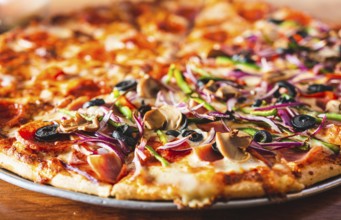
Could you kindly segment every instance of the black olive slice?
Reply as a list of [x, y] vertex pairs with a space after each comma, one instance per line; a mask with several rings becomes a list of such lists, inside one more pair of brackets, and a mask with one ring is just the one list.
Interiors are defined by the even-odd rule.
[[166, 133], [166, 135], [169, 135], [174, 137], [178, 137], [180, 134], [181, 133], [175, 130], [168, 130]]
[[57, 129], [59, 125], [55, 124], [51, 124], [53, 125], [49, 125], [39, 128], [35, 133], [35, 139], [39, 141], [55, 141], [60, 135], [57, 131]]
[[254, 141], [263, 143], [267, 143], [272, 142], [272, 136], [268, 131], [264, 130], [259, 130], [261, 131], [257, 131], [254, 136]]
[[136, 88], [137, 84], [138, 83], [134, 80], [125, 80], [123, 81], [122, 81], [119, 83], [115, 85], [115, 88], [120, 91], [126, 91]]
[[282, 96], [278, 98], [276, 102], [277, 103], [281, 104], [295, 102], [295, 99], [284, 96]]
[[192, 133], [191, 137], [189, 139], [190, 141], [195, 142], [199, 142], [203, 140], [203, 135], [200, 133], [194, 132], [196, 133]]
[[143, 105], [139, 107], [138, 110], [138, 111], [141, 115], [142, 118], [147, 112], [151, 110], [151, 106], [149, 105]]
[[95, 99], [91, 100], [83, 104], [83, 108], [88, 108], [92, 106], [100, 106], [105, 104], [105, 101], [102, 99]]
[[211, 52], [210, 50], [207, 56], [207, 58], [211, 58], [224, 57], [229, 56], [227, 53], [221, 50], [216, 49], [212, 49]]
[[218, 155], [222, 156], [222, 155], [218, 148], [217, 149], [217, 145], [215, 141], [211, 146], [211, 147], [215, 154], [216, 153]]
[[189, 140], [193, 142], [199, 142], [203, 140], [203, 136], [202, 134], [197, 132], [193, 130], [184, 130], [182, 133], [182, 135], [183, 137], [190, 136]]
[[238, 103], [243, 103], [248, 99], [246, 97], [242, 96], [240, 97], [238, 97], [237, 100]]
[[307, 90], [307, 92], [311, 94], [320, 92], [329, 91], [333, 91], [333, 87], [331, 86], [329, 86], [321, 84], [312, 84], [311, 86], [310, 84]]
[[203, 87], [211, 80], [208, 78], [201, 78], [203, 79], [198, 79], [197, 82], [197, 86], [199, 87]]
[[119, 130], [115, 130], [114, 132], [113, 130], [112, 136], [113, 138], [118, 140], [121, 141], [129, 146], [134, 146], [138, 143], [137, 142], [133, 136], [127, 135], [123, 133], [123, 132]]
[[275, 24], [278, 25], [284, 22], [284, 20], [277, 19], [271, 18], [267, 21], [271, 21], [270, 22]]
[[179, 130], [182, 130], [188, 127], [188, 119], [186, 115], [184, 114], [182, 114], [182, 117]]
[[307, 30], [303, 29], [301, 29], [297, 31], [296, 34], [302, 36], [300, 37], [304, 38], [308, 36], [308, 34]]
[[133, 129], [128, 125], [127, 124], [119, 126], [115, 129], [118, 131], [127, 136], [132, 136], [133, 132], [134, 133]]
[[222, 118], [226, 120], [231, 120], [231, 121], [235, 120], [234, 111], [228, 111], [228, 109], [225, 113], [225, 117]]
[[316, 119], [314, 117], [307, 115], [296, 115], [291, 121], [292, 124], [295, 129], [295, 130], [299, 131], [303, 131], [308, 129], [314, 127], [316, 123]]
[[246, 50], [239, 53], [240, 54], [235, 54], [232, 56], [232, 60], [238, 62], [249, 63], [254, 64], [255, 62], [252, 58], [252, 53], [249, 51]]
[[262, 104], [262, 100], [260, 99], [256, 99], [252, 106], [253, 107], [260, 107]]
[[296, 97], [297, 94], [295, 86], [286, 81], [279, 81], [278, 83], [277, 81], [277, 86], [279, 87], [274, 94], [274, 97], [279, 98], [281, 96], [280, 89], [283, 88], [287, 89], [288, 94], [292, 97]]

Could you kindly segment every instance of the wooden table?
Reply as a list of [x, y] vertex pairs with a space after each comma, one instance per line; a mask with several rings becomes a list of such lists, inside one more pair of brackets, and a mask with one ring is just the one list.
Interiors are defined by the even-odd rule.
[[229, 210], [181, 211], [165, 212], [158, 212], [126, 210], [90, 205], [50, 196], [26, 190], [2, 181], [0, 181], [0, 220], [13, 219], [69, 219], [125, 219], [129, 220], [134, 219], [150, 220], [155, 219], [185, 219], [219, 219], [240, 220], [245, 219], [262, 220], [273, 219], [277, 220], [282, 219], [290, 220], [299, 219], [319, 219], [323, 220], [332, 219], [341, 219], [341, 187], [336, 188], [318, 195], [298, 200], [285, 203], [259, 207], [248, 208]]

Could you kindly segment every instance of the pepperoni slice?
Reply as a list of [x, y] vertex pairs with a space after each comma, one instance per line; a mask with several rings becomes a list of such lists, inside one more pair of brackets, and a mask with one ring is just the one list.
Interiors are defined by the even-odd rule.
[[38, 140], [35, 137], [35, 132], [40, 128], [52, 124], [51, 122], [35, 121], [26, 124], [19, 129], [17, 133], [17, 140], [24, 144], [27, 147], [33, 150], [37, 150], [37, 151], [54, 153], [63, 151], [70, 147], [72, 143], [72, 141], [68, 140], [65, 136], [61, 135], [60, 140], [50, 142]]
[[11, 127], [22, 124], [27, 118], [26, 109], [23, 105], [14, 103], [14, 102], [6, 100], [0, 100], [0, 126], [7, 126]]

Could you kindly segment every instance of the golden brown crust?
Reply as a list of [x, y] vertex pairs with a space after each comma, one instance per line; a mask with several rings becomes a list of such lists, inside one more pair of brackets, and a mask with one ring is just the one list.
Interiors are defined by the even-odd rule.
[[55, 169], [59, 167], [55, 165], [41, 167], [42, 164], [36, 165], [31, 165], [28, 163], [19, 159], [17, 159], [12, 155], [8, 155], [3, 152], [0, 152], [0, 166], [4, 169], [8, 170], [25, 178], [39, 183], [49, 184], [58, 188], [90, 194], [97, 195], [103, 197], [109, 197], [112, 186], [111, 184], [102, 183], [98, 182], [93, 182], [81, 175], [71, 171], [67, 171], [60, 166], [57, 173]]
[[[341, 174], [341, 160], [338, 152], [341, 142], [341, 126], [327, 121], [328, 126], [323, 124], [299, 133], [285, 121], [283, 115], [306, 114], [306, 110], [322, 111], [327, 102], [340, 96], [331, 90], [315, 99], [314, 94], [307, 93], [308, 82], [312, 74], [319, 75], [319, 70], [306, 68], [306, 63], [322, 62], [324, 58], [321, 54], [310, 54], [306, 50], [312, 44], [322, 51], [321, 45], [327, 46], [328, 36], [332, 36], [331, 44], [337, 40], [337, 34], [325, 31], [323, 26], [304, 28], [314, 20], [302, 13], [286, 9], [271, 14], [274, 8], [264, 3], [247, 3], [243, 1], [213, 0], [205, 1], [197, 0], [195, 4], [182, 1], [125, 2], [115, 3], [110, 7], [89, 8], [67, 15], [56, 16], [48, 22], [33, 21], [28, 26], [10, 31], [0, 37], [0, 166], [29, 180], [65, 189], [106, 197], [112, 196], [118, 199], [159, 200], [172, 200], [180, 207], [202, 208], [218, 200], [280, 196], [297, 191], [323, 180]], [[289, 139], [297, 145], [286, 148], [280, 143], [253, 143], [247, 147], [234, 146], [234, 151], [222, 155], [214, 151], [213, 142], [225, 139], [213, 139], [203, 148], [189, 141], [175, 147], [164, 146], [162, 138], [148, 125], [142, 132], [136, 120], [130, 120], [121, 107], [127, 107], [136, 117], [139, 108], [149, 104], [155, 109], [165, 104], [173, 112], [177, 111], [177, 122], [183, 123], [184, 115], [193, 119], [214, 118], [214, 122], [201, 125], [194, 123], [187, 125], [189, 129], [201, 129], [207, 139], [212, 126], [217, 133], [247, 127], [252, 123], [244, 118], [251, 107], [252, 117], [260, 113], [253, 104], [256, 98], [262, 98], [279, 79], [303, 82], [297, 91], [297, 101], [308, 100], [315, 105], [310, 109], [300, 109], [300, 105], [293, 103], [293, 109], [286, 107], [269, 116], [259, 115], [265, 119], [249, 126], [258, 130], [277, 131], [273, 136], [280, 142]], [[150, 80], [161, 80], [169, 72], [174, 75], [173, 67], [188, 76], [176, 76], [164, 85], [164, 93], [171, 87], [171, 94], [157, 94], [153, 91], [145, 98], [139, 90], [119, 92], [119, 99], [111, 89], [125, 78], [140, 79], [148, 75]], [[39, 128], [57, 123], [64, 136], [57, 141], [41, 140], [34, 134]], [[117, 122], [133, 127], [134, 134], [128, 135], [138, 139], [133, 147], [128, 145], [112, 134], [118, 130]], [[337, 84], [339, 77], [323, 72], [324, 79], [317, 77], [318, 83], [326, 83]], [[211, 73], [213, 78], [198, 92], [198, 78]], [[104, 106], [83, 107], [85, 103], [94, 98], [104, 99]], [[261, 106], [278, 104], [279, 97], [265, 98]], [[322, 35], [311, 42], [305, 38], [310, 29]], [[234, 118], [208, 115], [213, 108], [219, 113], [230, 112]], [[315, 62], [293, 57], [301, 49]], [[109, 126], [101, 121], [106, 118], [108, 123], [111, 113], [119, 118]], [[225, 101], [234, 99], [240, 105], [236, 108], [227, 105]], [[309, 79], [296, 78], [297, 72], [308, 72]], [[338, 74], [340, 67], [331, 58], [331, 65]], [[333, 150], [324, 145], [314, 138], [333, 144]], [[248, 157], [236, 159], [232, 155], [242, 152]], [[165, 128], [168, 117], [154, 128]], [[229, 58], [219, 63], [220, 55]], [[141, 144], [145, 137], [149, 148]], [[327, 49], [327, 54], [332, 53], [336, 47]], [[182, 111], [174, 105], [187, 106]], [[227, 82], [215, 83], [223, 77]], [[319, 117], [317, 112], [311, 111], [312, 115]], [[288, 54], [279, 51], [289, 50]], [[236, 110], [237, 114], [227, 111]]]

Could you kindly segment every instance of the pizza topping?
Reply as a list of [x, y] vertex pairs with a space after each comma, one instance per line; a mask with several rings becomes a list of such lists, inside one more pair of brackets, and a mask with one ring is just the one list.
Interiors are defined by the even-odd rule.
[[98, 130], [100, 126], [100, 124], [98, 116], [87, 118], [86, 115], [83, 115], [77, 112], [71, 112], [72, 116], [75, 116], [69, 119], [61, 120], [60, 125], [58, 129], [62, 132], [64, 133], [68, 133], [73, 132], [78, 130], [81, 131], [94, 132]]
[[185, 130], [182, 132], [182, 136], [184, 137], [189, 136], [189, 140], [193, 142], [199, 142], [203, 140], [203, 136], [202, 134], [197, 132], [193, 130]]
[[286, 81], [281, 81], [277, 83], [278, 89], [275, 91], [274, 96], [274, 97], [279, 98], [283, 92], [282, 93], [282, 88], [286, 89], [286, 91], [290, 97], [296, 97], [297, 94], [295, 86], [290, 83]]
[[55, 124], [49, 125], [40, 128], [35, 132], [35, 136], [36, 140], [41, 141], [53, 141], [57, 140], [60, 134], [57, 131], [57, 130], [59, 126], [60, 125]]
[[314, 127], [316, 123], [316, 119], [314, 117], [307, 115], [298, 115], [292, 118], [291, 122], [294, 128], [298, 131], [303, 131], [308, 129]]
[[150, 147], [152, 146], [146, 145], [145, 147], [150, 153], [151, 154], [159, 161], [162, 165], [163, 166], [165, 167], [169, 165], [169, 162], [155, 151], [154, 148]]
[[[206, 145], [201, 145], [194, 148], [193, 148], [195, 153], [198, 157], [200, 160], [205, 161], [211, 162], [219, 160], [223, 158], [218, 149], [211, 144], [204, 144]], [[214, 144], [215, 146], [217, 145], [215, 144]]]
[[99, 98], [95, 99], [89, 101], [85, 103], [84, 102], [83, 108], [88, 108], [92, 106], [100, 106], [105, 104], [105, 101], [102, 99], [97, 99]]
[[181, 133], [175, 130], [168, 130], [168, 132], [167, 130], [165, 134], [168, 135], [175, 137], [178, 137], [180, 134]]
[[309, 85], [307, 90], [309, 94], [315, 93], [329, 91], [333, 91], [333, 87], [331, 86], [320, 84], [311, 84], [313, 85]]
[[242, 131], [235, 130], [227, 133], [223, 133], [217, 132], [216, 135], [216, 146], [219, 151], [223, 156], [233, 160], [244, 160], [248, 157], [248, 153], [245, 152], [245, 150], [250, 144], [252, 140], [252, 138], [248, 135], [242, 132]]
[[115, 131], [113, 131], [112, 136], [115, 139], [122, 142], [127, 145], [132, 147], [136, 145], [137, 143], [136, 136], [136, 132], [135, 132], [127, 125], [123, 125], [118, 127], [117, 127]]
[[140, 79], [137, 85], [137, 94], [142, 98], [155, 98], [158, 92], [160, 91], [161, 87], [159, 83], [155, 80], [152, 78], [148, 76], [144, 77], [145, 78]]
[[86, 158], [88, 163], [92, 169], [96, 174], [100, 180], [111, 183], [115, 183], [121, 171], [123, 165], [121, 159], [114, 153], [106, 153], [108, 154], [98, 155], [90, 155]]
[[183, 114], [175, 107], [168, 105], [164, 105], [157, 109], [153, 109], [149, 111], [144, 115], [144, 119], [143, 120], [146, 127], [151, 130], [162, 129], [168, 130], [171, 129], [175, 130], [179, 128], [183, 123]]
[[268, 131], [264, 130], [259, 130], [261, 131], [257, 131], [254, 135], [254, 141], [259, 142], [265, 143], [272, 142], [272, 136]]
[[140, 114], [142, 118], [144, 116], [146, 112], [150, 111], [152, 109], [150, 105], [146, 105], [145, 106], [144, 101], [141, 106], [138, 108], [138, 111]]
[[125, 80], [115, 85], [115, 87], [116, 89], [123, 92], [134, 89], [135, 87], [136, 89], [137, 83], [135, 80]]

